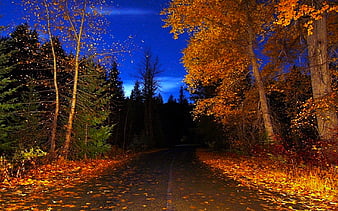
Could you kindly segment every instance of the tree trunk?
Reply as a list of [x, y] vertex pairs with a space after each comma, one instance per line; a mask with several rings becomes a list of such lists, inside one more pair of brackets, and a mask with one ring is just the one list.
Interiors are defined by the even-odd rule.
[[86, 149], [85, 148], [84, 158], [86, 161], [87, 157], [87, 151], [88, 139], [89, 133], [88, 128], [88, 124], [86, 121], [85, 128], [85, 136], [84, 145]]
[[[82, 42], [81, 38], [82, 38], [84, 26], [85, 18], [86, 3], [85, 1], [82, 13], [81, 22], [80, 26], [79, 27], [78, 33], [75, 33], [78, 31], [73, 27], [73, 31], [76, 42], [76, 49], [74, 65], [75, 65], [74, 70], [74, 76], [73, 80], [74, 80], [72, 95], [70, 113], [69, 112], [68, 122], [66, 128], [67, 129], [66, 134], [65, 140], [61, 157], [61, 159], [67, 159], [69, 151], [71, 140], [72, 133], [73, 129], [73, 123], [75, 115], [76, 106], [77, 100], [77, 90], [78, 86], [79, 70], [80, 54]], [[72, 22], [72, 26], [75, 26]], [[68, 19], [71, 20], [70, 16]]]
[[65, 142], [64, 143], [62, 155], [64, 159], [67, 159], [69, 151], [70, 146], [71, 138], [73, 127], [73, 123], [75, 115], [76, 106], [77, 100], [77, 89], [78, 85], [79, 65], [79, 56], [77, 53], [75, 60], [75, 69], [74, 80], [72, 96], [71, 103], [70, 114], [69, 112], [68, 122], [66, 128], [67, 129], [66, 134]]
[[47, 20], [47, 31], [51, 46], [52, 55], [53, 59], [53, 80], [55, 91], [55, 112], [53, 117], [52, 128], [50, 143], [50, 154], [54, 159], [56, 146], [57, 129], [57, 125], [60, 107], [59, 92], [59, 90], [57, 80], [57, 59], [54, 46], [53, 38], [51, 30], [51, 25], [50, 21], [51, 21], [49, 8], [46, 1], [44, 0], [44, 5], [46, 10]]
[[50, 154], [53, 156], [55, 152], [56, 144], [57, 129], [57, 125], [60, 107], [59, 94], [59, 92], [57, 80], [57, 71], [56, 58], [54, 46], [52, 43], [54, 41], [51, 41], [53, 58], [53, 72], [54, 76], [53, 77], [55, 92], [55, 111], [52, 124], [52, 129], [50, 145]]
[[147, 136], [148, 142], [147, 144], [152, 147], [154, 144], [154, 136], [153, 123], [154, 125], [153, 118], [153, 113], [152, 98], [148, 98], [145, 102], [145, 114], [144, 118], [145, 128], [145, 135]]
[[267, 100], [266, 93], [264, 86], [259, 69], [259, 67], [256, 56], [254, 50], [253, 42], [255, 38], [254, 34], [253, 33], [249, 26], [248, 34], [249, 32], [249, 42], [248, 49], [252, 67], [253, 74], [255, 78], [259, 94], [259, 100], [262, 114], [263, 118], [264, 126], [267, 137], [267, 141], [268, 143], [272, 143], [276, 141], [276, 139], [271, 118], [271, 116]]
[[[328, 51], [327, 47], [328, 43], [326, 23], [326, 16], [324, 15], [322, 19], [314, 21], [313, 27], [314, 25], [313, 33], [307, 37], [309, 67], [311, 75], [311, 81], [313, 96], [313, 100], [322, 100], [326, 97], [332, 94], [332, 76], [328, 64]], [[326, 108], [318, 108], [316, 111], [316, 115], [318, 131], [320, 138], [324, 140], [334, 140], [335, 136], [337, 132], [338, 125], [338, 121], [336, 112], [334, 108], [324, 109]]]

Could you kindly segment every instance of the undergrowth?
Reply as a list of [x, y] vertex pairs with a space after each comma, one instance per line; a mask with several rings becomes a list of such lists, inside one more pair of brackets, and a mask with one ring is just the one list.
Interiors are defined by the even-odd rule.
[[246, 186], [258, 190], [262, 193], [261, 197], [267, 200], [275, 202], [286, 208], [295, 209], [301, 205], [310, 210], [324, 209], [325, 210], [335, 210], [338, 206], [338, 170], [337, 166], [327, 166], [323, 167], [283, 162], [279, 159], [274, 159], [270, 157], [248, 156], [239, 156], [234, 154], [222, 152], [213, 152], [201, 149], [197, 151], [197, 155], [200, 160], [211, 167], [220, 170], [226, 176], [238, 181], [240, 186]]

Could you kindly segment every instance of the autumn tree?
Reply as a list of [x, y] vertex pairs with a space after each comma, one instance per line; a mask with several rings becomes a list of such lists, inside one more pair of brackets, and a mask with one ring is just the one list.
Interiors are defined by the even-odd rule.
[[311, 84], [309, 71], [307, 63], [306, 40], [307, 32], [300, 21], [287, 26], [275, 25], [273, 31], [264, 45], [263, 54], [269, 57], [269, 61], [265, 66], [264, 70], [267, 83], [270, 94], [269, 97], [273, 112], [274, 117], [278, 119], [280, 135], [283, 140], [290, 146], [299, 145], [300, 142], [309, 139], [316, 139], [318, 134], [315, 129], [316, 122], [314, 117], [300, 118], [300, 114], [303, 114], [302, 107], [312, 96]]
[[214, 116], [224, 122], [228, 121], [227, 117], [232, 113], [240, 112], [235, 105], [240, 99], [236, 89], [238, 78], [245, 77], [250, 69], [254, 76], [259, 95], [260, 110], [262, 114], [266, 135], [266, 140], [270, 143], [275, 141], [275, 134], [263, 80], [261, 75], [259, 59], [256, 54], [257, 40], [258, 36], [264, 37], [266, 26], [265, 24], [272, 21], [271, 5], [263, 1], [257, 2], [253, 0], [235, 1], [219, 1], [173, 0], [168, 8], [161, 13], [167, 16], [164, 27], [172, 27], [171, 31], [176, 39], [181, 34], [187, 32], [191, 35], [188, 46], [184, 51], [183, 61], [184, 65], [188, 72], [184, 80], [188, 84], [190, 92], [194, 93], [202, 87], [207, 87], [212, 88], [212, 96], [202, 99], [198, 99], [196, 103], [195, 114], [205, 114], [210, 116]]
[[[53, 30], [53, 24], [52, 26], [53, 21], [52, 16], [59, 11], [54, 9], [58, 8], [53, 6], [53, 2], [45, 0], [41, 1], [24, 1], [25, 5], [31, 7], [39, 21], [45, 22], [45, 24], [41, 24], [43, 32], [47, 34], [49, 42], [52, 61], [53, 79], [53, 84], [55, 92], [55, 109], [52, 122], [52, 126], [50, 142], [50, 153], [53, 157], [56, 149], [56, 139], [57, 135], [58, 119], [60, 111], [60, 98], [58, 82], [57, 78], [58, 68], [58, 56], [63, 56], [57, 54], [56, 46], [57, 46], [59, 40], [56, 39]], [[37, 12], [39, 8], [41, 8], [40, 12]]]
[[56, 34], [59, 34], [63, 24], [63, 18], [58, 18], [64, 7], [58, 2], [47, 0], [32, 0], [30, 1], [23, 1], [23, 3], [26, 8], [30, 13], [31, 17], [29, 18], [34, 20], [37, 27], [43, 33], [47, 35], [47, 41], [49, 44], [50, 51], [46, 56], [46, 61], [52, 61], [49, 68], [53, 69], [53, 81], [55, 100], [54, 99], [55, 108], [51, 127], [50, 144], [50, 153], [53, 157], [56, 149], [56, 139], [57, 135], [58, 119], [60, 112], [60, 93], [58, 83], [58, 79], [57, 75], [59, 71], [60, 72], [58, 63], [61, 63], [58, 61], [61, 55], [58, 55], [57, 49], [57, 45], [60, 44], [58, 39], [55, 38]]
[[337, 136], [338, 121], [337, 116], [336, 104], [335, 102], [337, 98], [336, 93], [332, 88], [333, 70], [330, 70], [329, 66], [328, 45], [328, 29], [327, 21], [329, 13], [338, 11], [338, 7], [334, 2], [322, 0], [315, 1], [309, 0], [300, 1], [294, 0], [281, 0], [276, 8], [277, 8], [278, 19], [275, 23], [285, 26], [291, 25], [294, 21], [300, 22], [308, 30], [307, 39], [307, 50], [308, 54], [309, 68], [311, 75], [311, 85], [315, 107], [318, 130], [320, 137], [325, 140], [335, 139]]
[[279, 121], [279, 130], [281, 136], [289, 146], [295, 146], [300, 145], [302, 141], [310, 139], [315, 140], [318, 134], [313, 126], [315, 123], [315, 118], [310, 116], [306, 119], [299, 119], [299, 114], [303, 113], [302, 107], [306, 101], [312, 97], [310, 77], [304, 67], [298, 67], [295, 65], [291, 67], [289, 71], [282, 74], [270, 85], [271, 89], [269, 98], [271, 106], [275, 116]]
[[[52, 36], [54, 32], [63, 38], [64, 43], [68, 45], [67, 49], [73, 49], [74, 56], [71, 62], [73, 70], [73, 80], [72, 97], [70, 103], [70, 109], [67, 126], [66, 127], [67, 129], [62, 151], [62, 157], [67, 158], [70, 146], [73, 127], [73, 123], [76, 113], [77, 93], [81, 55], [84, 51], [92, 51], [95, 47], [94, 40], [99, 38], [99, 33], [102, 32], [104, 21], [99, 11], [99, 7], [103, 5], [104, 1], [99, 0], [95, 1], [89, 1], [63, 0], [59, 1], [38, 0], [34, 1], [25, 1], [26, 4], [32, 5], [33, 9], [36, 9], [36, 16], [40, 17], [45, 15], [44, 20], [46, 24], [44, 28], [46, 32], [49, 36], [49, 40], [52, 41]], [[51, 141], [51, 151], [53, 151], [53, 141]], [[55, 71], [55, 60], [53, 64]], [[42, 13], [38, 12], [42, 9]], [[54, 86], [58, 84], [55, 82]]]
[[43, 3], [45, 10], [46, 15], [47, 27], [46, 27], [50, 45], [53, 62], [53, 83], [55, 91], [55, 108], [53, 120], [52, 125], [52, 129], [50, 141], [50, 153], [53, 154], [55, 153], [56, 145], [57, 130], [58, 120], [60, 109], [60, 99], [58, 83], [57, 76], [58, 69], [57, 62], [57, 56], [55, 48], [55, 39], [53, 36], [51, 22], [51, 11], [49, 10], [50, 4], [49, 6], [46, 0], [44, 0]]
[[59, 117], [61, 110], [61, 104], [62, 102], [60, 94], [61, 92], [59, 83], [61, 83], [61, 79], [58, 79], [65, 70], [66, 65], [67, 61], [67, 57], [66, 53], [62, 47], [59, 39], [55, 37], [51, 37], [49, 41], [45, 43], [42, 47], [42, 53], [44, 57], [44, 63], [46, 70], [52, 72], [52, 79], [53, 77], [52, 83], [48, 83], [53, 93], [52, 96], [54, 96], [53, 104], [55, 104], [51, 125], [50, 146], [49, 152], [52, 157], [55, 156], [55, 152], [57, 143], [57, 137], [60, 137], [62, 134], [58, 133], [59, 123], [60, 125]]

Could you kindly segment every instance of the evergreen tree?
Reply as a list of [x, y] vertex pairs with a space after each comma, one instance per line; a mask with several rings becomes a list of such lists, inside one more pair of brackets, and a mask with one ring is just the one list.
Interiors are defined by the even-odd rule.
[[9, 46], [8, 51], [12, 51], [9, 61], [11, 65], [15, 65], [11, 73], [12, 77], [16, 80], [13, 86], [20, 86], [20, 88], [16, 94], [17, 99], [22, 105], [22, 107], [16, 111], [21, 122], [23, 123], [21, 129], [11, 134], [12, 138], [17, 140], [20, 148], [23, 148], [35, 146], [47, 141], [49, 134], [47, 133], [49, 124], [46, 123], [50, 117], [50, 110], [48, 107], [50, 100], [50, 87], [48, 86], [48, 82], [52, 77], [51, 71], [45, 68], [43, 55], [41, 51], [39, 40], [37, 32], [29, 28], [28, 24], [22, 24], [17, 27], [7, 40]]
[[[9, 45], [14, 52], [11, 56], [10, 60], [12, 64], [16, 64], [13, 70], [13, 77], [20, 83], [24, 84], [30, 82], [34, 80], [35, 85], [41, 85], [42, 82], [41, 79], [46, 78], [46, 71], [42, 66], [41, 59], [41, 52], [39, 40], [37, 32], [29, 28], [28, 24], [23, 24], [16, 27], [14, 31], [10, 34]], [[50, 71], [47, 77], [51, 78]]]
[[124, 97], [123, 84], [119, 75], [120, 75], [120, 72], [119, 72], [117, 63], [114, 61], [111, 69], [108, 73], [108, 78], [107, 83], [109, 87], [109, 93], [111, 97], [110, 100], [110, 105], [111, 110], [119, 110], [119, 108], [121, 108], [123, 101]]
[[173, 95], [171, 94], [168, 99], [168, 102], [166, 103], [177, 103], [177, 102]]
[[42, 95], [35, 90], [36, 87], [30, 83], [25, 87], [25, 90], [20, 98], [20, 100], [22, 107], [16, 111], [22, 123], [22, 127], [18, 130], [12, 133], [11, 136], [13, 139], [17, 140], [18, 146], [21, 150], [34, 147], [39, 147], [46, 143], [48, 139], [49, 134], [48, 127], [48, 119], [49, 113], [45, 103], [41, 99]]
[[161, 94], [159, 93], [155, 98], [155, 103], [158, 105], [162, 105], [163, 103], [163, 98]]
[[128, 134], [125, 138], [124, 143], [125, 146], [130, 145], [131, 148], [140, 149], [142, 144], [143, 144], [141, 140], [142, 134], [143, 129], [144, 131], [144, 107], [141, 90], [140, 83], [139, 81], [136, 81], [133, 88], [131, 92], [130, 98], [127, 101], [127, 108], [125, 122], [125, 134]]
[[130, 99], [134, 101], [141, 102], [142, 100], [142, 95], [140, 86], [140, 82], [138, 81], [136, 81], [133, 88], [131, 92]]
[[189, 107], [188, 103], [180, 103], [175, 100], [172, 94], [170, 95], [167, 103], [159, 105], [160, 109], [160, 115], [162, 130], [164, 134], [165, 140], [165, 144], [170, 146], [183, 143], [191, 143], [193, 142], [192, 138], [193, 134], [191, 134], [191, 130], [193, 126], [193, 122], [191, 114], [192, 107]]
[[182, 85], [180, 88], [179, 94], [179, 98], [178, 102], [181, 104], [188, 104], [188, 101], [184, 94], [184, 89]]
[[124, 142], [126, 135], [124, 131], [125, 123], [125, 117], [126, 113], [124, 96], [123, 85], [119, 75], [120, 74], [117, 63], [114, 61], [110, 70], [107, 74], [106, 86], [108, 87], [106, 94], [110, 97], [109, 103], [107, 108], [110, 112], [107, 123], [109, 125], [115, 125], [113, 128], [112, 135], [110, 138], [110, 143], [115, 144], [119, 144]]
[[79, 78], [78, 95], [78, 105], [74, 123], [74, 133], [75, 145], [71, 147], [74, 149], [73, 156], [78, 156], [75, 158], [86, 158], [88, 157], [93, 158], [102, 155], [110, 149], [110, 146], [106, 143], [111, 134], [112, 126], [104, 124], [111, 113], [107, 108], [111, 96], [106, 92], [109, 88], [106, 83], [105, 74], [105, 70], [101, 67], [92, 61], [86, 61], [84, 65], [82, 66]]
[[142, 87], [142, 94], [144, 101], [144, 109], [145, 107], [144, 116], [144, 136], [146, 145], [152, 146], [156, 145], [156, 139], [157, 133], [161, 130], [157, 127], [160, 125], [156, 124], [158, 117], [156, 110], [156, 106], [155, 108], [154, 98], [159, 87], [159, 83], [156, 78], [160, 72], [159, 65], [159, 61], [158, 57], [154, 58], [150, 51], [145, 51], [143, 59], [142, 64], [140, 71], [140, 75]]
[[3, 38], [0, 42], [0, 153], [9, 153], [14, 151], [16, 146], [15, 140], [11, 139], [9, 134], [19, 129], [20, 128], [20, 124], [15, 113], [16, 109], [20, 108], [21, 104], [19, 104], [15, 95], [19, 87], [13, 87], [14, 80], [10, 76], [15, 66], [9, 64], [10, 54], [6, 53], [8, 48], [8, 41]]

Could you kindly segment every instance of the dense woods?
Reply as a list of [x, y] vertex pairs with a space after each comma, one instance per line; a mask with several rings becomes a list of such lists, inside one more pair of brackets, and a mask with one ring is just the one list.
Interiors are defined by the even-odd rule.
[[[189, 115], [190, 107], [182, 89], [182, 96], [179, 102], [173, 101], [165, 104], [158, 90], [160, 84], [156, 80], [158, 61], [153, 59], [150, 52], [146, 52], [141, 67], [138, 80], [130, 97], [125, 97], [121, 80], [119, 76], [118, 63], [113, 60], [106, 68], [93, 58], [85, 56], [79, 60], [79, 67], [77, 91], [76, 113], [73, 123], [69, 159], [77, 159], [103, 157], [111, 152], [113, 146], [126, 150], [141, 147], [146, 148], [173, 145], [185, 135], [189, 135], [175, 121], [185, 124], [185, 128], [192, 127], [192, 121]], [[74, 55], [65, 52], [57, 38], [53, 38], [52, 42], [40, 43], [38, 37], [38, 33], [30, 28], [26, 23], [18, 26], [8, 37], [3, 37], [1, 41], [1, 87], [2, 91], [1, 100], [1, 128], [2, 132], [1, 145], [1, 154], [7, 157], [15, 157], [19, 153], [24, 153], [29, 149], [38, 152], [62, 153], [61, 151], [66, 139], [69, 109], [71, 105], [74, 80], [73, 63]], [[53, 73], [57, 73], [57, 83], [60, 108], [56, 129], [52, 129], [54, 125], [56, 96]], [[53, 68], [53, 54], [57, 55], [57, 72]], [[54, 143], [52, 143], [51, 133], [56, 131]], [[171, 139], [164, 139], [169, 135]], [[36, 156], [33, 152], [32, 157]]]
[[334, 1], [302, 1], [292, 0], [270, 1], [217, 1], [173, 0], [168, 8], [161, 13], [166, 16], [164, 27], [170, 27], [175, 39], [182, 33], [188, 33], [190, 37], [189, 42], [184, 52], [183, 63], [188, 72], [185, 81], [195, 101], [194, 114], [196, 121], [201, 121], [207, 117], [215, 121], [221, 129], [223, 136], [216, 145], [222, 146], [248, 153], [268, 151], [273, 154], [280, 153], [289, 158], [291, 154], [295, 156], [295, 160], [337, 163], [337, 82], [337, 29], [336, 24], [338, 7]]
[[0, 39], [0, 159], [13, 161], [12, 175], [25, 163], [40, 157], [51, 159], [81, 159], [113, 156], [121, 152], [173, 145], [183, 143], [199, 143], [214, 148], [249, 154], [283, 154], [301, 162], [312, 162], [316, 164], [337, 163], [338, 144], [337, 139], [337, 88], [337, 17], [338, 6], [335, 1], [289, 0], [272, 1], [238, 0], [223, 1], [213, 0], [173, 0], [167, 9], [163, 9], [165, 27], [170, 27], [175, 38], [184, 33], [188, 33], [189, 39], [182, 61], [187, 73], [185, 80], [192, 99], [187, 99], [182, 86], [178, 100], [171, 96], [165, 104], [159, 91], [160, 83], [157, 79], [160, 70], [160, 58], [145, 50], [131, 96], [124, 96], [123, 83], [119, 76], [118, 62], [110, 52], [98, 52], [97, 41], [106, 23], [96, 6], [105, 7], [102, 1], [81, 1], [65, 0], [59, 1], [35, 0], [26, 2], [27, 12], [32, 16], [31, 21], [41, 26], [33, 29], [27, 23], [19, 25], [9, 34]]

